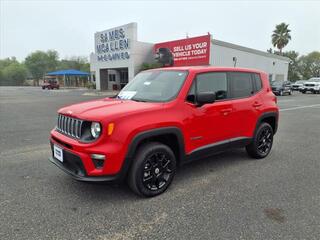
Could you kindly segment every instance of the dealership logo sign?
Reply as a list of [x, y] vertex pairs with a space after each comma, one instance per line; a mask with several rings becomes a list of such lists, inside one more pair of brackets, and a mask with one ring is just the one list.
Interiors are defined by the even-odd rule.
[[96, 34], [96, 48], [97, 60], [100, 61], [109, 61], [126, 60], [130, 58], [129, 50], [130, 48], [130, 42], [128, 37], [127, 39], [126, 33], [124, 28], [117, 28], [119, 29], [115, 29]]

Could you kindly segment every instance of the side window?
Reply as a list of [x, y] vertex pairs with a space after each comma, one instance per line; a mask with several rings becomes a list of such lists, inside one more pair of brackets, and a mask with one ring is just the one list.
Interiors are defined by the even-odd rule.
[[231, 94], [232, 98], [238, 98], [247, 97], [252, 95], [254, 91], [252, 82], [251, 75], [250, 73], [236, 72], [230, 72], [231, 90]]
[[255, 84], [255, 92], [257, 92], [261, 90], [262, 88], [262, 83], [260, 75], [256, 73], [255, 74], [254, 72], [253, 77]]
[[205, 73], [199, 74], [197, 76], [197, 84], [196, 88], [197, 92], [215, 92], [216, 96], [216, 99], [219, 100], [226, 99], [228, 95], [227, 78], [227, 74], [224, 72], [213, 72], [209, 73]]

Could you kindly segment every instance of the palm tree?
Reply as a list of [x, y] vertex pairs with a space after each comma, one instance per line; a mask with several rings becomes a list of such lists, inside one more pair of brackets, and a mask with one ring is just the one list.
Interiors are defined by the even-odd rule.
[[291, 31], [292, 30], [288, 29], [289, 24], [284, 23], [280, 23], [282, 24], [276, 25], [276, 29], [273, 31], [272, 38], [272, 42], [273, 46], [278, 48], [280, 52], [280, 56], [282, 54], [282, 50], [288, 43], [290, 39], [291, 41], [291, 37], [290, 33]]

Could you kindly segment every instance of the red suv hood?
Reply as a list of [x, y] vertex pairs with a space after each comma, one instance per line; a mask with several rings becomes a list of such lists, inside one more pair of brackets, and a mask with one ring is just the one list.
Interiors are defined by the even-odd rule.
[[117, 115], [127, 114], [135, 112], [143, 112], [148, 110], [160, 108], [163, 104], [161, 103], [137, 102], [129, 100], [125, 100], [115, 99], [105, 98], [107, 99], [103, 99], [85, 102], [80, 103], [68, 106], [62, 108], [58, 111], [59, 113], [86, 120], [101, 120], [108, 116], [108, 117]]

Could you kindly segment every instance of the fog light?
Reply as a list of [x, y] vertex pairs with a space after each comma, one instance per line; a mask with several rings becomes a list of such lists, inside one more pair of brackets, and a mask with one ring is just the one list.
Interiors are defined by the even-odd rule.
[[95, 168], [102, 168], [104, 164], [106, 157], [105, 155], [97, 154], [91, 154], [91, 158], [95, 166]]
[[91, 154], [91, 158], [94, 159], [101, 160], [105, 160], [105, 155], [99, 154]]

